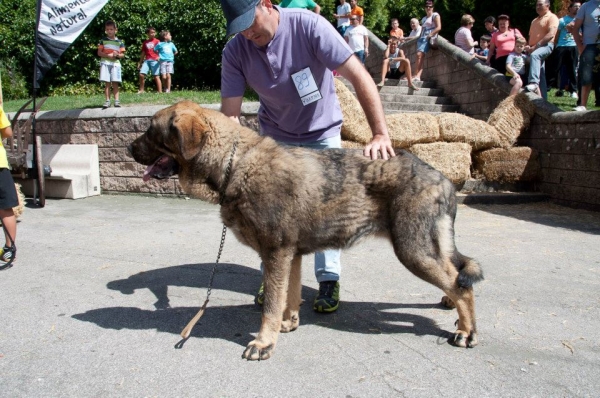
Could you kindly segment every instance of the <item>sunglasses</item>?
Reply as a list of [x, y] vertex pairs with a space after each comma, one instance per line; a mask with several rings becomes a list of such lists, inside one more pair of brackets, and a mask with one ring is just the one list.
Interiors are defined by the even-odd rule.
[[350, 18], [350, 20], [353, 20], [351, 21], [356, 20], [357, 20], [357, 18]]

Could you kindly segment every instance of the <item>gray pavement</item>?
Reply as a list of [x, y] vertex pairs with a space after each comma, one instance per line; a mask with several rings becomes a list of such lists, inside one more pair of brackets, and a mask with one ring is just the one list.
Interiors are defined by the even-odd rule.
[[457, 313], [439, 307], [440, 291], [408, 273], [396, 260], [388, 242], [372, 239], [343, 253], [342, 303], [338, 312], [330, 315], [315, 314], [309, 305], [316, 290], [311, 257], [305, 257], [303, 271], [303, 297], [308, 301], [301, 309], [301, 327], [295, 332], [281, 335], [273, 359], [251, 363], [240, 358], [246, 344], [260, 328], [260, 309], [253, 304], [253, 295], [260, 282], [259, 257], [228, 234], [207, 311], [183, 346], [176, 349], [180, 332], [202, 303], [222, 232], [217, 207], [193, 200], [121, 196], [104, 196], [78, 200], [48, 200], [45, 209], [27, 208], [18, 227], [18, 257], [14, 267], [0, 273], [0, 397], [397, 397], [598, 397], [600, 384], [600, 214], [545, 203], [460, 206], [456, 223], [457, 244], [462, 253], [479, 259], [487, 279], [475, 287], [480, 345], [467, 351], [447, 344], [448, 332], [453, 331]]

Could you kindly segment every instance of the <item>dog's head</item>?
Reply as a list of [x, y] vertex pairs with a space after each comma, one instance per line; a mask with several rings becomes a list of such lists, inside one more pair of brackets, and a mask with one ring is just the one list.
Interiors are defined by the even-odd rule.
[[178, 174], [185, 165], [199, 153], [203, 137], [209, 129], [202, 114], [202, 108], [190, 101], [182, 101], [156, 113], [151, 120], [151, 124], [147, 131], [127, 147], [136, 162], [148, 166], [143, 176], [144, 182], [151, 178], [162, 179]]

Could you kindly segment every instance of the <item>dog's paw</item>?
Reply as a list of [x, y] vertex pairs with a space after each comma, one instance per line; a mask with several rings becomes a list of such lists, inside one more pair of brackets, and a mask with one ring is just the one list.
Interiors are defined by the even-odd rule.
[[249, 360], [265, 360], [270, 358], [275, 345], [271, 344], [261, 347], [261, 343], [260, 345], [255, 339], [254, 341], [250, 342], [243, 353], [242, 358]]
[[292, 316], [291, 319], [282, 321], [281, 326], [280, 332], [285, 333], [291, 332], [295, 330], [299, 327], [299, 317], [297, 316]]
[[447, 296], [443, 296], [441, 300], [441, 305], [449, 309], [453, 309], [456, 307], [453, 301]]
[[478, 343], [477, 335], [474, 331], [469, 334], [466, 332], [461, 330], [457, 330], [454, 335], [452, 343], [456, 346], [466, 348], [472, 348], [479, 344]]

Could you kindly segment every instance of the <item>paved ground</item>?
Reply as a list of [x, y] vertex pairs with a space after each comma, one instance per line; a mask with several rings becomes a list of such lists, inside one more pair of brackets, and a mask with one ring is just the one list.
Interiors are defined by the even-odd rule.
[[[251, 301], [260, 281], [257, 256], [228, 235], [209, 306], [189, 340], [178, 349], [179, 333], [205, 298], [206, 286], [218, 248], [221, 230], [217, 207], [192, 200], [149, 198], [129, 196], [106, 196], [77, 200], [49, 200], [45, 209], [27, 208], [19, 225], [18, 260], [14, 267], [0, 274], [0, 397], [98, 397], [115, 396], [196, 397], [459, 397], [593, 397], [600, 392], [600, 214], [539, 203], [530, 204], [460, 206], [456, 223], [457, 243], [461, 251], [480, 260], [487, 277], [476, 289], [480, 345], [474, 349], [459, 349], [447, 344], [448, 331], [453, 331], [457, 313], [439, 307], [440, 291], [410, 275], [396, 260], [387, 242], [372, 240], [343, 253], [342, 304], [336, 315], [314, 314], [309, 305], [302, 306], [300, 329], [290, 334], [281, 334], [274, 358], [259, 363], [240, 359], [245, 345], [259, 329], [260, 311]], [[305, 258], [303, 298], [311, 301], [316, 289], [311, 258]]]

